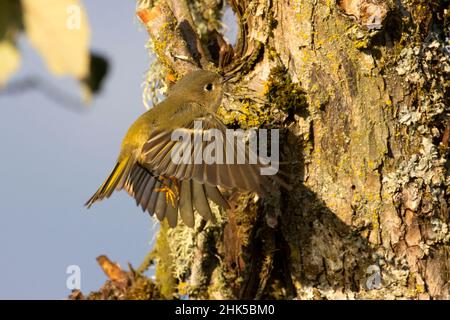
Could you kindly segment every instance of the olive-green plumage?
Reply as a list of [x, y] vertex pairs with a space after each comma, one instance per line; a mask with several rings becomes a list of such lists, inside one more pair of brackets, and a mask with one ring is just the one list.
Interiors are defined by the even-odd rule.
[[192, 129], [194, 120], [201, 120], [205, 129], [215, 128], [223, 131], [227, 128], [215, 115], [222, 99], [223, 78], [214, 72], [199, 70], [190, 73], [172, 87], [166, 99], [143, 114], [132, 124], [123, 140], [117, 162], [112, 172], [93, 196], [86, 202], [88, 208], [95, 202], [109, 197], [114, 190], [125, 189], [145, 211], [156, 215], [159, 220], [167, 219], [170, 226], [176, 226], [179, 212], [184, 223], [190, 227], [194, 226], [194, 208], [204, 220], [215, 220], [209, 205], [208, 198], [224, 208], [229, 206], [217, 187], [230, 188], [263, 193], [268, 184], [269, 178], [259, 174], [260, 166], [247, 164], [242, 165], [218, 164], [175, 164], [170, 160], [171, 152], [177, 145], [177, 141], [170, 140], [172, 131], [179, 128]]

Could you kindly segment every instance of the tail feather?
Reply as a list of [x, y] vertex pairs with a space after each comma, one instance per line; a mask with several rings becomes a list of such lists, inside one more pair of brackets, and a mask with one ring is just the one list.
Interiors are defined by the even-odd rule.
[[101, 200], [105, 198], [109, 198], [114, 191], [122, 188], [125, 181], [131, 170], [132, 165], [132, 161], [130, 161], [130, 158], [126, 158], [117, 162], [114, 168], [108, 177], [100, 187], [94, 194], [85, 204], [86, 208], [90, 208], [94, 202]]

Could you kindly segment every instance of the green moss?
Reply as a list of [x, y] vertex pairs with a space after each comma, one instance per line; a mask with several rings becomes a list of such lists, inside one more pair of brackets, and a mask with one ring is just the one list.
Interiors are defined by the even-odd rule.
[[127, 290], [125, 297], [126, 300], [151, 300], [158, 299], [162, 298], [156, 285], [149, 279], [140, 275], [138, 275], [133, 284], [131, 288]]
[[260, 59], [262, 57], [264, 50], [264, 45], [260, 41], [254, 40], [254, 49], [251, 54], [246, 60], [243, 65], [242, 70], [242, 74], [244, 75], [248, 73], [253, 70], [253, 68]]
[[305, 94], [303, 90], [298, 83], [294, 83], [288, 73], [286, 68], [283, 65], [272, 69], [265, 87], [265, 95], [267, 98], [269, 103], [278, 109], [283, 111], [296, 113], [307, 109], [307, 102]]
[[278, 22], [275, 17], [275, 11], [273, 10], [269, 10], [269, 15], [267, 20], [268, 20], [268, 29], [269, 37], [267, 38], [274, 38], [274, 35], [273, 30], [275, 30], [278, 25]]

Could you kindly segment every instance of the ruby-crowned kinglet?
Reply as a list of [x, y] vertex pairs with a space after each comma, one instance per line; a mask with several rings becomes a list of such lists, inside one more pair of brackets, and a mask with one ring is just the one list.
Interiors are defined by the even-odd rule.
[[[224, 80], [220, 75], [209, 71], [199, 70], [190, 73], [172, 87], [166, 99], [143, 114], [130, 127], [122, 143], [120, 153], [113, 171], [93, 196], [85, 203], [88, 208], [95, 202], [108, 197], [116, 190], [125, 189], [145, 211], [155, 215], [161, 221], [166, 217], [170, 227], [176, 226], [179, 212], [184, 223], [190, 227], [194, 227], [194, 207], [204, 220], [215, 220], [209, 205], [208, 199], [225, 208], [230, 208], [218, 187], [229, 189], [235, 188], [239, 190], [264, 193], [271, 181], [270, 176], [260, 175], [261, 164], [252, 164], [200, 163], [194, 161], [180, 162], [173, 162], [173, 151], [180, 147], [181, 142], [172, 138], [173, 131], [180, 128], [195, 135], [194, 122], [202, 121], [203, 129], [217, 129], [225, 133], [226, 127], [216, 115], [222, 99]], [[205, 142], [199, 142], [204, 146]]]

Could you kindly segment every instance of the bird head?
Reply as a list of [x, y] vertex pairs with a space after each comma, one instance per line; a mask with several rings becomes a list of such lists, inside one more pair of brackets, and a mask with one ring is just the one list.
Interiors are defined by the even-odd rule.
[[192, 72], [191, 72], [185, 76], [174, 85], [172, 87], [169, 92], [169, 96], [175, 95], [179, 95], [186, 101], [198, 103], [210, 109], [211, 112], [216, 112], [222, 100], [224, 79], [221, 75], [210, 71], [202, 70], [197, 70]]

